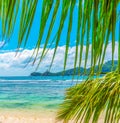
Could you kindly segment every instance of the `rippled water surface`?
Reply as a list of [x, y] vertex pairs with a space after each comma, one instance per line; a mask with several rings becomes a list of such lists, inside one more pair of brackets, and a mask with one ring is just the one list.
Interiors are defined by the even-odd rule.
[[[29, 76], [31, 77], [0, 77], [0, 108], [15, 109], [13, 108], [28, 109], [37, 109], [35, 110], [42, 109], [56, 109], [61, 102], [63, 102], [65, 89], [70, 87], [76, 84], [77, 82], [78, 81], [74, 79], [74, 83], [72, 80], [72, 77], [68, 76], [64, 77], [60, 76], [52, 77], [35, 77]], [[79, 80], [83, 79], [84, 78], [79, 78]]]

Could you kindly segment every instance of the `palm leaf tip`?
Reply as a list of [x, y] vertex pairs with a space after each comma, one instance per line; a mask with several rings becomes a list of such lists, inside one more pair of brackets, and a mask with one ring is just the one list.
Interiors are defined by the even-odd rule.
[[58, 112], [57, 119], [59, 120], [63, 120], [67, 122], [69, 122], [69, 120], [73, 120], [73, 122], [78, 122], [87, 123], [91, 122], [92, 123], [97, 123], [100, 118], [101, 115], [104, 111], [104, 115], [103, 117], [104, 123], [118, 123], [120, 118], [120, 88], [119, 90], [120, 82], [120, 74], [117, 73], [119, 72], [112, 72], [107, 74], [102, 78], [90, 80], [88, 80], [77, 85], [73, 87], [71, 87], [68, 91], [67, 89], [65, 101], [62, 103], [60, 108]]

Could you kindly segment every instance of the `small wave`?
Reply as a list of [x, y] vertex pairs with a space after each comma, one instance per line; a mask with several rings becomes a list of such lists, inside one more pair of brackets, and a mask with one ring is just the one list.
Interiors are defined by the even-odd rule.
[[46, 82], [51, 81], [53, 80], [0, 80], [0, 82]]
[[77, 80], [65, 80], [63, 81], [70, 82], [75, 82], [84, 81], [81, 79], [77, 79], [79, 80], [75, 79]]
[[75, 80], [69, 80], [71, 79], [67, 80], [61, 80], [63, 79], [59, 80], [54, 80], [50, 79], [44, 80], [45, 79], [41, 80], [33, 80], [35, 79], [31, 80], [33, 79], [29, 80], [6, 80], [8, 79], [4, 80], [6, 79], [1, 79], [0, 82], [14, 82], [12, 83], [17, 82], [22, 82], [20, 83], [24, 82], [33, 83], [46, 82], [80, 82], [84, 80], [80, 79], [76, 80], [78, 79]]

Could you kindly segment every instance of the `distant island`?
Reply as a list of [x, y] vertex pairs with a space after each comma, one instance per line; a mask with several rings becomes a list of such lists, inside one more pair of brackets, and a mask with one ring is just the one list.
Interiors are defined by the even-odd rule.
[[[77, 75], [78, 75], [78, 70], [79, 70], [77, 67], [75, 71], [77, 72], [74, 73], [74, 68], [72, 69], [70, 69], [63, 72], [64, 71], [54, 73], [47, 71], [43, 73], [38, 72], [34, 72], [29, 75], [32, 76], [60, 76], [64, 75], [65, 76], [69, 76], [74, 75], [72, 74]], [[115, 70], [117, 66], [118, 62], [117, 60], [114, 61], [114, 65], [112, 69], [112, 61], [109, 61], [104, 64], [102, 68], [101, 74], [104, 74], [111, 71], [111, 69]], [[81, 75], [85, 74], [84, 73], [84, 68], [80, 67], [80, 76]], [[91, 68], [87, 68], [89, 69], [86, 69], [86, 74], [87, 76], [90, 72]], [[95, 72], [97, 72], [98, 66], [95, 67]]]

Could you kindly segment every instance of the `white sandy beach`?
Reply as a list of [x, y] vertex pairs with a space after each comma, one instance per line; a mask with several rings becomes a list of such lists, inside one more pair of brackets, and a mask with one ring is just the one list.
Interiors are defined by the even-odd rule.
[[[13, 111], [3, 110], [5, 111], [0, 111], [0, 123], [63, 123], [61, 122], [56, 122], [55, 119], [56, 113], [54, 112], [45, 112], [47, 111], [43, 112], [39, 112], [33, 111], [34, 112], [28, 111], [17, 111], [11, 110]], [[101, 117], [98, 123], [103, 123], [103, 118]], [[75, 123], [71, 121], [70, 123]]]
[[[0, 123], [55, 123], [55, 113], [53, 112], [48, 112], [48, 114], [45, 110], [45, 112], [31, 111], [17, 111], [11, 110], [13, 111], [9, 110], [10, 111], [6, 110], [2, 111], [4, 110], [0, 111]], [[57, 123], [59, 123], [58, 121]]]

